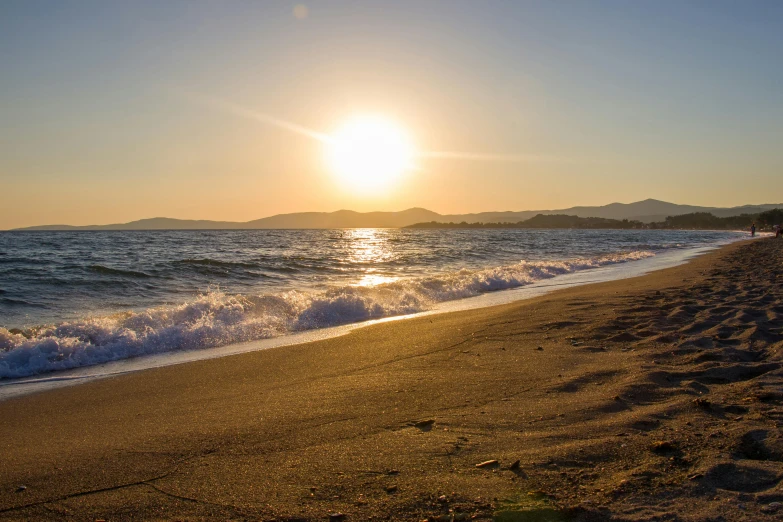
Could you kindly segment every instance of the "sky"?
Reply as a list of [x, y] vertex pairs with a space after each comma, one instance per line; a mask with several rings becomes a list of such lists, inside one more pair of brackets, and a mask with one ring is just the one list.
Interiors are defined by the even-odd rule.
[[[723, 206], [783, 202], [778, 190], [783, 164], [783, 1], [545, 1], [375, 0], [135, 1], [3, 0], [0, 13], [0, 229], [45, 224], [107, 224], [153, 217], [245, 221], [280, 213], [348, 209], [364, 211], [422, 207], [443, 213], [566, 208], [654, 198], [684, 204]], [[324, 142], [252, 115], [263, 114], [327, 137], [352, 117], [374, 113], [398, 124], [417, 151], [456, 151], [468, 156], [456, 158], [421, 158], [394, 183], [372, 193], [359, 193], [338, 182], [327, 161]], [[503, 161], [471, 158], [469, 154], [503, 156]]]

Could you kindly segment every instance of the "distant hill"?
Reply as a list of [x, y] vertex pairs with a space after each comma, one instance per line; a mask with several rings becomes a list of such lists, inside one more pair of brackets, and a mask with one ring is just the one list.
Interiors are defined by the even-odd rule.
[[202, 220], [186, 220], [167, 218], [149, 218], [121, 224], [79, 226], [63, 225], [50, 225], [27, 227], [14, 230], [43, 231], [117, 230], [193, 230], [216, 229], [234, 229], [247, 228], [243, 223]]
[[435, 221], [446, 222], [510, 222], [514, 223], [529, 219], [539, 214], [550, 215], [567, 215], [581, 217], [595, 217], [621, 220], [625, 219], [639, 221], [646, 223], [664, 221], [667, 217], [702, 212], [707, 212], [719, 217], [726, 217], [744, 214], [754, 214], [777, 208], [783, 208], [783, 204], [773, 204], [747, 205], [729, 208], [682, 205], [651, 199], [628, 204], [616, 203], [600, 206], [579, 206], [556, 210], [523, 211], [519, 212], [489, 212], [473, 214], [455, 215], [445, 215]]
[[649, 226], [639, 221], [621, 220], [593, 217], [580, 217], [572, 215], [548, 214], [538, 214], [529, 219], [514, 223], [510, 222], [469, 223], [465, 222], [456, 223], [452, 222], [445, 223], [439, 222], [426, 222], [410, 225], [405, 228], [424, 229], [529, 229], [533, 228], [546, 229], [643, 229]]
[[417, 222], [437, 220], [442, 219], [440, 214], [421, 208], [413, 208], [398, 212], [371, 212], [363, 213], [347, 210], [341, 210], [329, 213], [317, 212], [282, 214], [247, 222], [245, 228], [261, 229], [320, 228], [400, 228]]
[[51, 225], [28, 227], [14, 230], [41, 231], [123, 230], [203, 230], [226, 229], [309, 229], [332, 228], [400, 228], [417, 222], [439, 220], [441, 215], [425, 209], [414, 208], [398, 212], [371, 212], [363, 213], [347, 210], [341, 210], [334, 212], [308, 212], [277, 215], [246, 222], [234, 222], [199, 220], [183, 220], [167, 218], [155, 218], [139, 220], [122, 224], [80, 226], [60, 225]]
[[775, 226], [783, 223], [783, 208], [776, 208], [758, 213], [721, 217], [705, 212], [700, 212], [671, 216], [661, 221], [650, 223], [625, 219], [621, 220], [598, 217], [580, 217], [573, 215], [549, 214], [538, 214], [529, 219], [517, 222], [485, 222], [481, 223], [455, 222], [444, 223], [435, 221], [418, 223], [405, 227], [415, 229], [592, 229], [651, 229], [662, 230], [666, 229], [687, 230], [748, 230], [754, 222], [759, 230], [774, 230]]
[[664, 221], [667, 217], [694, 213], [707, 212], [719, 217], [727, 217], [745, 214], [755, 214], [776, 208], [783, 208], [783, 204], [746, 205], [732, 208], [708, 207], [675, 204], [651, 199], [628, 204], [614, 203], [602, 206], [584, 206], [553, 210], [489, 212], [469, 214], [453, 214], [443, 215], [421, 208], [413, 208], [398, 212], [369, 212], [363, 213], [347, 210], [331, 212], [309, 212], [281, 214], [246, 222], [237, 222], [159, 218], [145, 219], [122, 224], [84, 226], [52, 225], [29, 227], [15, 230], [65, 231], [88, 230], [180, 230], [249, 229], [309, 229], [332, 228], [398, 228], [422, 222], [459, 223], [515, 223], [527, 220], [539, 214], [550, 215], [567, 215], [585, 218], [590, 217], [621, 220], [625, 219], [640, 221], [647, 223]]

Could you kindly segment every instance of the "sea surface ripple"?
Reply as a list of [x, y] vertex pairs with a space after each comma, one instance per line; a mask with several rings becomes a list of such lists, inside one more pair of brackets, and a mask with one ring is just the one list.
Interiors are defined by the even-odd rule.
[[723, 244], [741, 237], [739, 233], [706, 231], [457, 229], [451, 230], [349, 229], [341, 230], [297, 230], [0, 232], [0, 379], [34, 375], [156, 353], [214, 347], [302, 331], [427, 310], [439, 303], [527, 285], [568, 273], [631, 262], [675, 249], [690, 249]]

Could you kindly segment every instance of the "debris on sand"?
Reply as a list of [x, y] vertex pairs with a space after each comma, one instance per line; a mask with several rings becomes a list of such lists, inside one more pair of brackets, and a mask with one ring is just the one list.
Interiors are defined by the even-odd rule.
[[498, 461], [493, 459], [494, 460], [489, 460], [479, 463], [474, 466], [477, 468], [491, 468], [500, 466]]
[[665, 454], [674, 452], [678, 451], [677, 445], [675, 443], [668, 441], [654, 441], [650, 446], [651, 451], [657, 454]]

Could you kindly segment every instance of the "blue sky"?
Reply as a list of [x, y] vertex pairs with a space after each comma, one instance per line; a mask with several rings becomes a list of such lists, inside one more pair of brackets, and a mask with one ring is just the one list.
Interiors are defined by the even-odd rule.
[[[0, 180], [12, 196], [0, 209], [0, 228], [57, 222], [77, 224], [117, 222], [154, 216], [246, 220], [277, 213], [311, 210], [399, 210], [417, 205], [442, 212], [551, 208], [655, 198], [684, 203], [726, 206], [782, 200], [773, 189], [783, 166], [783, 66], [783, 1], [706, 2], [324, 1], [303, 2], [309, 15], [294, 17], [295, 1], [169, 2], [5, 1], [0, 7]], [[381, 113], [401, 123], [420, 149], [537, 156], [545, 159], [524, 162], [428, 161], [383, 194], [359, 196], [337, 185], [324, 165], [321, 143], [229, 113], [199, 99], [220, 99], [327, 133], [353, 114]]]

